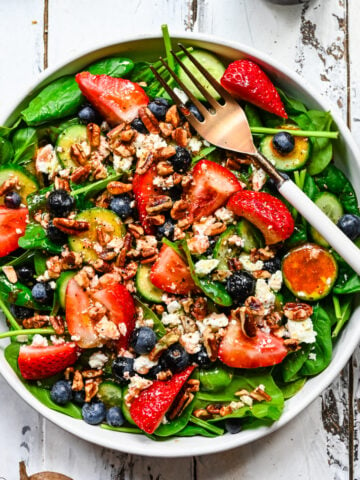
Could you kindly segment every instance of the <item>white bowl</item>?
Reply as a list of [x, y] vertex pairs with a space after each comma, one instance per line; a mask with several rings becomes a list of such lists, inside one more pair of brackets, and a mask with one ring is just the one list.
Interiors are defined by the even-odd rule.
[[[341, 335], [334, 350], [332, 362], [324, 372], [307, 382], [302, 390], [294, 397], [287, 402], [281, 419], [268, 428], [264, 427], [246, 431], [233, 435], [226, 435], [213, 439], [201, 437], [177, 438], [160, 442], [155, 442], [142, 435], [129, 434], [110, 431], [86, 424], [81, 420], [77, 420], [51, 410], [44, 406], [26, 390], [4, 358], [3, 351], [8, 341], [0, 341], [0, 371], [8, 383], [24, 400], [46, 418], [64, 429], [81, 438], [102, 446], [134, 454], [159, 457], [178, 457], [216, 453], [246, 444], [262, 437], [280, 428], [301, 412], [305, 408], [333, 381], [347, 362], [360, 340], [360, 326], [359, 309], [358, 304], [350, 320]], [[331, 110], [329, 103], [310, 87], [306, 83], [302, 78], [260, 52], [244, 45], [210, 36], [193, 34], [173, 36], [174, 44], [178, 41], [210, 50], [229, 61], [243, 57], [252, 58], [270, 74], [275, 83], [291, 95], [304, 102], [308, 107]], [[122, 54], [131, 58], [155, 60], [163, 50], [162, 38], [154, 35], [125, 39], [117, 44], [107, 45], [93, 51], [88, 51], [64, 64], [50, 69], [40, 75], [37, 83], [27, 90], [21, 100], [12, 106], [7, 113], [2, 113], [0, 124], [11, 124], [22, 107], [37, 90], [59, 76], [79, 71], [87, 65], [103, 57], [116, 54]], [[341, 167], [350, 177], [357, 192], [360, 192], [360, 157], [358, 149], [349, 131], [343, 121], [333, 112], [334, 120], [340, 132], [340, 138], [336, 146], [336, 156], [341, 159]], [[1, 329], [6, 328], [3, 321]]]

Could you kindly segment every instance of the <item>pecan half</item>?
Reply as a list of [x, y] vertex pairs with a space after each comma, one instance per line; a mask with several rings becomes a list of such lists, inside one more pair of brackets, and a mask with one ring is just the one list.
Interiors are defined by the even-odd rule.
[[84, 383], [83, 378], [80, 371], [78, 370], [77, 369], [74, 373], [74, 375], [72, 385], [72, 390], [76, 391], [80, 391], [83, 390], [84, 386]]
[[159, 122], [150, 110], [149, 108], [145, 107], [141, 107], [139, 110], [139, 116], [142, 121], [149, 132], [150, 133], [155, 134], [159, 134], [160, 132]]
[[164, 224], [165, 222], [165, 216], [160, 214], [159, 215], [151, 216], [147, 217], [147, 221], [150, 225], [159, 226]]
[[119, 181], [111, 181], [107, 186], [107, 191], [112, 195], [121, 195], [121, 194], [130, 192], [132, 189], [132, 184], [126, 184]]
[[160, 130], [161, 134], [165, 137], [169, 137], [174, 129], [174, 127], [169, 123], [164, 122], [160, 122], [159, 125]]
[[168, 210], [172, 208], [172, 202], [171, 197], [164, 195], [151, 196], [146, 206], [146, 210], [149, 215], [154, 214], [162, 212]]
[[99, 369], [88, 369], [90, 370], [86, 370], [82, 371], [82, 376], [87, 379], [97, 378], [103, 374], [103, 370]]
[[156, 150], [156, 159], [161, 160], [166, 160], [169, 158], [173, 157], [176, 153], [176, 151], [175, 147], [169, 145], [165, 147], [162, 147]]
[[174, 203], [170, 213], [171, 217], [175, 220], [183, 219], [184, 218], [189, 214], [189, 210], [190, 206], [186, 201], [182, 200], [179, 200]]
[[288, 319], [296, 321], [300, 321], [304, 320], [309, 317], [310, 317], [313, 312], [313, 308], [309, 305], [304, 303], [289, 302], [284, 305], [283, 310], [284, 314]]
[[70, 185], [68, 180], [64, 178], [59, 178], [61, 177], [56, 176], [54, 180], [54, 188], [57, 189], [65, 190], [69, 192], [70, 190]]
[[165, 121], [166, 122], [170, 123], [174, 128], [178, 127], [180, 123], [180, 117], [176, 105], [172, 105], [166, 112]]
[[54, 329], [56, 334], [59, 335], [63, 335], [65, 331], [65, 327], [63, 318], [59, 315], [55, 316], [50, 315], [49, 320], [49, 321], [51, 325]]
[[20, 188], [19, 180], [17, 176], [13, 175], [12, 175], [0, 185], [0, 196], [3, 196], [13, 190], [19, 190]]
[[121, 132], [123, 131], [125, 127], [125, 123], [123, 122], [121, 123], [107, 133], [107, 137], [112, 141], [120, 137]]
[[89, 230], [90, 226], [89, 222], [83, 221], [79, 221], [74, 219], [62, 218], [53, 218], [53, 225], [63, 232], [70, 235], [78, 235], [85, 231]]
[[182, 147], [186, 147], [188, 143], [188, 134], [186, 130], [184, 128], [178, 127], [172, 133], [172, 137], [176, 144]]
[[158, 175], [161, 176], [167, 176], [172, 174], [173, 172], [173, 168], [171, 164], [169, 162], [165, 161], [160, 161], [157, 165], [156, 167]]
[[87, 127], [87, 134], [89, 141], [91, 147], [98, 148], [100, 145], [100, 139], [101, 131], [100, 126], [94, 123], [88, 123], [86, 129]]
[[117, 267], [122, 267], [125, 265], [126, 255], [130, 248], [131, 247], [132, 237], [131, 233], [127, 233], [124, 238], [124, 242], [123, 247], [120, 252], [117, 258], [115, 263]]
[[265, 312], [265, 309], [263, 304], [258, 298], [254, 296], [251, 296], [246, 299], [244, 304], [245, 306], [245, 310], [246, 314], [250, 315], [259, 316], [263, 316]]
[[87, 164], [88, 165], [81, 166], [76, 169], [75, 169], [70, 178], [73, 183], [78, 184], [83, 182], [89, 177], [91, 170], [91, 166]]
[[98, 383], [96, 380], [90, 379], [92, 380], [88, 380], [85, 385], [85, 402], [89, 402], [95, 397], [99, 390]]
[[140, 225], [133, 224], [129, 224], [128, 227], [128, 229], [136, 239], [139, 238], [144, 235], [144, 230], [142, 226]]
[[87, 162], [88, 157], [82, 145], [78, 144], [72, 144], [70, 148], [70, 155], [72, 159], [73, 160], [80, 165], [84, 166]]
[[137, 174], [141, 175], [147, 172], [153, 163], [154, 161], [154, 156], [151, 152], [143, 159], [139, 159], [136, 166], [136, 170], [135, 170]]
[[205, 318], [207, 314], [207, 302], [205, 298], [203, 297], [198, 297], [195, 301], [191, 308], [191, 313], [194, 317], [197, 320], [201, 320]]
[[35, 314], [34, 316], [23, 320], [22, 324], [23, 324], [24, 329], [36, 328], [40, 328], [49, 323], [49, 316], [45, 315], [41, 315]]

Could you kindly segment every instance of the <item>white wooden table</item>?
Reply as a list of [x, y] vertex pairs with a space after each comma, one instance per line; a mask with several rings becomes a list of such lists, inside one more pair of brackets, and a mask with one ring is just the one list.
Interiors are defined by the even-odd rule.
[[[315, 0], [293, 7], [276, 6], [260, 0], [0, 0], [0, 110], [4, 109], [41, 70], [84, 49], [101, 43], [117, 41], [127, 35], [158, 32], [162, 23], [168, 23], [171, 31], [189, 31], [209, 33], [246, 43], [266, 52], [307, 79], [334, 103], [334, 109], [340, 110], [360, 144], [360, 57], [358, 52], [360, 41], [360, 0]], [[46, 470], [58, 471], [77, 480], [168, 480], [183, 479], [202, 480], [263, 479], [271, 480], [292, 479], [331, 480], [360, 479], [359, 443], [360, 439], [360, 395], [358, 367], [360, 355], [359, 349], [349, 364], [331, 386], [293, 422], [281, 430], [249, 446], [218, 455], [174, 460], [152, 459], [119, 453], [94, 446], [76, 438], [45, 420], [28, 406], [0, 379], [0, 478], [18, 480], [18, 462], [24, 460], [30, 473]]]

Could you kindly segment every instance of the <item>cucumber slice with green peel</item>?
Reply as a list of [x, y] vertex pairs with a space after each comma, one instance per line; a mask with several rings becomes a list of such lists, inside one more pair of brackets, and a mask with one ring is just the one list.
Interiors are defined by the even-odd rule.
[[126, 404], [125, 399], [128, 392], [128, 387], [126, 387], [123, 392], [123, 399], [121, 407], [125, 420], [132, 425], [136, 425], [136, 424], [132, 418], [128, 407]]
[[66, 302], [65, 301], [67, 285], [71, 278], [75, 276], [77, 272], [75, 271], [64, 271], [57, 280], [56, 283], [56, 294], [60, 305], [65, 311], [65, 306]]
[[[303, 167], [309, 159], [311, 152], [311, 143], [307, 137], [301, 137], [293, 136], [295, 144], [294, 148], [290, 153], [282, 154], [274, 147], [273, 142], [274, 135], [268, 135], [263, 138], [259, 148], [261, 152], [267, 159], [273, 163], [278, 170], [283, 171], [291, 171], [299, 169]], [[278, 128], [287, 129], [292, 129], [297, 130], [298, 128], [293, 125], [284, 125]]]
[[36, 276], [40, 276], [44, 274], [47, 268], [46, 263], [48, 257], [44, 255], [41, 251], [37, 250], [36, 249], [34, 256], [34, 265]]
[[113, 382], [109, 381], [104, 381], [99, 385], [99, 389], [97, 395], [98, 398], [105, 404], [106, 408], [117, 407], [121, 408], [122, 404], [122, 388], [117, 384]]
[[162, 303], [162, 298], [164, 291], [158, 288], [151, 283], [150, 276], [151, 268], [148, 264], [143, 264], [138, 266], [136, 277], [136, 287], [139, 294], [145, 299], [151, 302], [156, 303]]
[[234, 258], [241, 248], [242, 247], [230, 246], [228, 244], [228, 239], [233, 235], [237, 235], [236, 226], [230, 226], [222, 233], [216, 243], [213, 254], [214, 258], [219, 260], [219, 263], [217, 267], [218, 270], [229, 270], [228, 262], [229, 258]]
[[244, 243], [243, 248], [246, 253], [250, 253], [253, 248], [259, 248], [264, 246], [265, 244], [263, 236], [259, 230], [252, 224], [248, 220], [242, 219], [238, 224], [236, 228], [238, 235], [243, 239]]
[[[16, 165], [10, 165], [0, 166], [0, 184], [2, 184], [11, 177], [17, 177], [19, 182], [20, 188], [17, 192], [20, 195], [22, 203], [26, 205], [27, 203], [27, 196], [33, 193], [38, 190], [39, 186], [36, 178], [32, 175], [26, 170]], [[0, 205], [4, 204], [4, 199], [2, 196], [0, 199]]]
[[81, 212], [76, 216], [76, 220], [89, 222], [90, 229], [76, 236], [69, 236], [68, 240], [71, 251], [82, 253], [85, 262], [89, 262], [97, 260], [98, 256], [94, 248], [95, 244], [98, 243], [97, 236], [97, 227], [103, 226], [107, 231], [111, 230], [112, 238], [121, 237], [125, 235], [126, 231], [125, 227], [120, 218], [115, 213], [110, 210], [96, 207], [91, 209], [85, 210]]
[[[315, 198], [314, 202], [332, 221], [336, 224], [340, 218], [344, 213], [343, 206], [335, 195], [329, 192], [322, 192]], [[317, 243], [325, 247], [329, 247], [329, 243], [321, 236], [313, 226], [310, 226], [310, 233], [313, 240]]]
[[[209, 52], [204, 50], [195, 50], [191, 53], [200, 63], [216, 80], [220, 81], [221, 78], [225, 71], [225, 67], [221, 61], [216, 56]], [[214, 98], [219, 99], [220, 95], [218, 94], [188, 57], [184, 57], [182, 60], [184, 64], [196, 78]], [[193, 83], [182, 68], [180, 68], [178, 74], [179, 78], [195, 97], [202, 101], [206, 101], [206, 100]]]
[[70, 153], [71, 146], [74, 144], [80, 144], [84, 142], [88, 143], [87, 129], [85, 125], [76, 124], [78, 125], [72, 125], [66, 128], [60, 134], [57, 140], [56, 145], [56, 151], [59, 161], [64, 168], [77, 168], [78, 164], [72, 160]]

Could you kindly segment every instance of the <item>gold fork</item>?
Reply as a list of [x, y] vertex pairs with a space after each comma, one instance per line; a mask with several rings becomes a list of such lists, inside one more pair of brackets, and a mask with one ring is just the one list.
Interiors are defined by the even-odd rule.
[[221, 97], [222, 103], [218, 102], [198, 80], [175, 53], [171, 51], [173, 56], [192, 82], [209, 104], [211, 108], [208, 108], [200, 102], [179, 78], [177, 74], [172, 70], [161, 56], [160, 59], [165, 68], [199, 111], [203, 118], [202, 122], [194, 116], [177, 95], [154, 68], [150, 67], [155, 76], [194, 129], [198, 132], [200, 136], [215, 146], [242, 154], [250, 158], [273, 179], [279, 192], [325, 239], [360, 276], [360, 251], [357, 247], [307, 196], [288, 176], [277, 171], [270, 161], [256, 149], [245, 113], [239, 104], [181, 43], [178, 43], [180, 48], [192, 63]]

